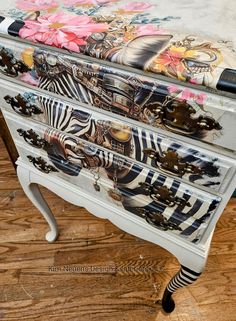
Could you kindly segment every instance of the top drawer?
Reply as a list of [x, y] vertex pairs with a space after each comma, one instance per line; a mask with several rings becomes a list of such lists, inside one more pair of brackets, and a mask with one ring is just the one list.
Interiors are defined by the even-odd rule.
[[153, 77], [141, 76], [130, 71], [112, 67], [107, 64], [98, 64], [90, 59], [72, 57], [61, 53], [56, 53], [49, 49], [45, 51], [36, 46], [28, 46], [22, 43], [12, 42], [6, 39], [1, 39], [0, 60], [1, 71], [5, 74], [46, 90], [68, 97], [77, 101], [95, 106], [99, 108], [111, 111], [163, 129], [210, 143], [232, 150], [236, 150], [235, 130], [236, 116], [236, 104], [235, 100], [172, 84]]
[[121, 120], [114, 116], [108, 116], [87, 108], [62, 101], [54, 97], [38, 91], [27, 90], [26, 88], [9, 82], [5, 82], [0, 79], [0, 105], [5, 107], [10, 111], [14, 110], [18, 114], [44, 123], [59, 130], [93, 143], [103, 147], [112, 151], [148, 165], [170, 175], [181, 178], [186, 181], [197, 185], [206, 187], [219, 192], [223, 192], [227, 184], [235, 169], [236, 161], [227, 157], [211, 152], [166, 136], [162, 134], [154, 132], [147, 127], [143, 128], [130, 123], [125, 119]]

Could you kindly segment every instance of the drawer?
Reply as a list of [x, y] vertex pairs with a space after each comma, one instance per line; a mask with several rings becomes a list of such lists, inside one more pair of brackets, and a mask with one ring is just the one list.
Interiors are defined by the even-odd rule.
[[206, 201], [202, 204], [203, 216], [197, 215], [195, 206], [200, 206], [196, 203], [189, 212], [195, 213], [195, 217], [182, 213], [181, 217], [173, 212], [168, 211], [156, 203], [141, 195], [136, 192], [134, 196], [127, 192], [121, 186], [118, 189], [123, 198], [119, 201], [111, 196], [111, 193], [117, 193], [112, 182], [102, 176], [99, 180], [99, 190], [94, 188], [94, 175], [88, 169], [82, 168], [76, 176], [70, 176], [64, 171], [56, 167], [56, 162], [54, 161], [41, 151], [27, 148], [18, 141], [17, 146], [21, 158], [28, 164], [34, 167], [48, 175], [62, 179], [62, 185], [64, 180], [74, 185], [99, 199], [112, 205], [142, 218], [146, 224], [150, 225], [154, 228], [176, 235], [189, 241], [195, 243], [199, 242], [207, 226], [207, 219], [211, 212], [213, 212], [216, 205], [219, 200], [212, 200], [210, 207], [210, 211], [206, 212], [209, 206]]
[[[196, 241], [199, 237], [199, 231], [206, 228], [207, 223], [213, 214], [221, 198], [197, 189], [185, 184], [180, 181], [149, 169], [111, 152], [100, 148], [93, 144], [85, 142], [79, 139], [40, 124], [33, 124], [26, 120], [23, 125], [20, 119], [13, 119], [6, 117], [8, 124], [15, 139], [17, 146], [22, 146], [27, 149], [27, 155], [23, 153], [19, 150], [20, 155], [28, 159], [26, 156], [39, 155], [48, 161], [53, 165], [53, 171], [58, 175], [63, 174], [64, 179], [76, 181], [82, 170], [90, 173], [93, 177], [93, 184], [95, 191], [100, 192], [100, 180], [105, 179], [113, 187], [108, 190], [109, 196], [113, 201], [136, 215], [144, 216], [148, 215], [148, 221], [156, 212], [160, 213], [170, 220], [171, 224], [168, 228], [181, 235]], [[31, 158], [32, 163], [37, 167], [47, 172], [48, 170], [43, 161], [38, 163]], [[31, 132], [31, 138], [24, 136], [23, 131], [33, 128], [34, 133]], [[20, 125], [17, 133], [16, 128]], [[6, 112], [4, 116], [8, 116]]]
[[39, 47], [10, 41], [2, 38], [2, 48], [0, 55], [5, 62], [1, 64], [1, 70], [3, 74], [13, 77], [21, 81], [40, 88], [69, 98], [75, 101], [102, 109], [131, 118], [143, 123], [149, 124], [155, 128], [159, 128], [219, 146], [236, 151], [236, 143], [235, 139], [236, 133], [235, 125], [236, 121], [236, 103], [234, 99], [191, 88], [173, 84], [156, 78], [152, 74], [145, 76], [126, 70], [122, 70], [120, 66], [116, 68], [104, 63], [96, 63], [90, 58], [73, 57], [62, 53], [56, 53], [49, 49], [46, 51]]
[[105, 115], [85, 107], [63, 101], [39, 91], [31, 90], [25, 88], [11, 83], [3, 83], [0, 79], [1, 93], [1, 105], [9, 110], [27, 118], [39, 121], [67, 133], [88, 141], [152, 167], [157, 169], [172, 176], [180, 178], [187, 182], [202, 186], [214, 191], [223, 192], [227, 184], [229, 178], [233, 173], [235, 169], [236, 160], [208, 151], [196, 146], [188, 144], [153, 131], [148, 127], [139, 127], [121, 119]]

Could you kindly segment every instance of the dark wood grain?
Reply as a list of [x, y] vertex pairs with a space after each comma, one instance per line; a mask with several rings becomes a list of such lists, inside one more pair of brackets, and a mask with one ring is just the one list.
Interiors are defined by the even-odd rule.
[[16, 167], [15, 162], [16, 161], [18, 157], [18, 153], [7, 126], [2, 114], [1, 109], [0, 111], [0, 136], [1, 136], [7, 150], [12, 163], [14, 167]]
[[[191, 286], [180, 290], [175, 294], [176, 310], [170, 315], [164, 314], [160, 305], [153, 302], [160, 298], [167, 282], [179, 267], [177, 260], [164, 249], [123, 232], [106, 220], [101, 220], [90, 214], [84, 209], [71, 205], [50, 192], [42, 190], [58, 221], [60, 229], [60, 237], [56, 243], [50, 244], [43, 240], [48, 227], [38, 211], [25, 196], [19, 184], [15, 173], [2, 142], [0, 142], [0, 304], [0, 320], [53, 321], [164, 321], [235, 321], [236, 291], [236, 238], [235, 233], [236, 199], [231, 199], [216, 228], [206, 269], [197, 282]], [[100, 267], [100, 271], [88, 272], [91, 266]]]

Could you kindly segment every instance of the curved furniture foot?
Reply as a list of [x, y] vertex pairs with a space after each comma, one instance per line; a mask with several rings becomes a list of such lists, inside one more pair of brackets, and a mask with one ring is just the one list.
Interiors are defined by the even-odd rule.
[[53, 242], [57, 239], [58, 235], [58, 229], [56, 221], [51, 211], [41, 193], [37, 184], [30, 182], [30, 171], [20, 166], [17, 167], [17, 172], [18, 178], [24, 191], [27, 196], [44, 217], [48, 224], [49, 224], [50, 230], [51, 231], [47, 232], [45, 237], [48, 242]]
[[168, 284], [164, 292], [162, 300], [162, 304], [163, 310], [167, 313], [169, 313], [173, 311], [175, 307], [175, 303], [172, 297], [172, 294], [178, 289], [191, 284], [198, 279], [198, 278], [201, 274], [201, 272], [196, 272], [186, 267], [182, 266], [178, 273], [174, 276]]
[[163, 310], [167, 313], [171, 313], [175, 308], [175, 303], [172, 297], [172, 292], [170, 292], [166, 287], [164, 294], [163, 293], [162, 304]]

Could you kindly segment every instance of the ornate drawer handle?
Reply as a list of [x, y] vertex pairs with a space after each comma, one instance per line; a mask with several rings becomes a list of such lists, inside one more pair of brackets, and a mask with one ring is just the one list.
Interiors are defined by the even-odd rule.
[[10, 104], [12, 108], [15, 112], [24, 116], [29, 117], [33, 115], [31, 114], [42, 114], [43, 112], [35, 105], [25, 98], [20, 94], [16, 95], [18, 96], [12, 97], [8, 95], [4, 97], [5, 101], [9, 104]]
[[27, 157], [29, 160], [34, 166], [36, 168], [42, 172], [47, 173], [47, 174], [51, 172], [58, 172], [58, 170], [54, 167], [52, 165], [48, 165], [44, 159], [40, 157], [34, 157], [30, 155], [27, 156]]
[[22, 73], [27, 72], [31, 70], [25, 63], [20, 60], [18, 60], [14, 57], [13, 53], [9, 49], [2, 47], [0, 50], [0, 67], [3, 67], [2, 72], [7, 75], [13, 77], [17, 77], [19, 73]]
[[150, 158], [155, 160], [156, 164], [156, 166], [165, 171], [180, 177], [187, 173], [192, 174], [199, 174], [199, 175], [203, 174], [203, 172], [201, 168], [194, 165], [190, 163], [186, 162], [183, 161], [176, 151], [170, 150], [163, 152], [162, 155], [153, 149], [149, 148], [147, 148], [143, 150], [144, 155], [145, 154]]
[[17, 129], [17, 132], [20, 133], [18, 134], [24, 138], [24, 139], [28, 144], [37, 148], [41, 148], [45, 150], [49, 150], [48, 149], [53, 146], [44, 139], [40, 137], [37, 133], [32, 130], [34, 129], [26, 130], [28, 131], [21, 129]]
[[139, 213], [143, 216], [144, 216], [148, 224], [149, 224], [159, 229], [164, 231], [171, 230], [177, 230], [182, 231], [182, 229], [176, 224], [167, 220], [163, 215], [162, 213], [157, 211], [153, 212], [151, 212], [148, 210], [144, 208], [139, 208]]
[[176, 205], [182, 206], [183, 208], [186, 206], [190, 207], [191, 205], [190, 203], [183, 198], [174, 195], [174, 193], [166, 186], [160, 186], [156, 187], [153, 185], [149, 184], [145, 182], [140, 182], [139, 185], [143, 191], [145, 195], [149, 195], [154, 201], [161, 204], [162, 205], [170, 207], [174, 207]]
[[193, 117], [194, 114], [196, 114], [196, 110], [190, 105], [185, 101], [180, 101], [176, 100], [174, 101], [169, 99], [163, 104], [155, 105], [157, 104], [152, 104], [147, 107], [151, 113], [155, 115], [157, 120], [159, 120], [165, 127], [174, 132], [183, 134], [192, 135], [197, 133], [200, 131], [205, 130], [209, 131], [214, 129], [217, 130], [221, 130], [222, 128], [220, 124], [212, 117], [206, 116], [201, 115], [197, 117]]

